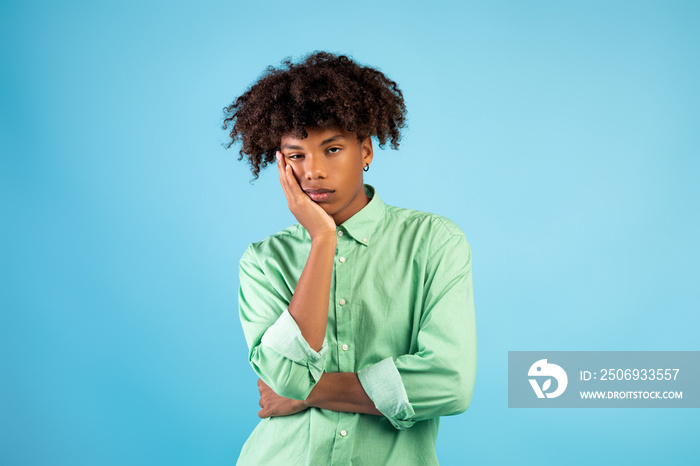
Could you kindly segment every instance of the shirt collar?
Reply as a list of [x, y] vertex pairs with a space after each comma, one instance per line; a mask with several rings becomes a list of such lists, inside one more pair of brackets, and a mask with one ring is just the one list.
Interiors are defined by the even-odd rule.
[[345, 230], [352, 238], [358, 242], [367, 246], [371, 243], [372, 236], [383, 218], [386, 208], [386, 206], [371, 185], [365, 184], [364, 186], [365, 192], [370, 199], [369, 203], [358, 212], [339, 226], [338, 228]]

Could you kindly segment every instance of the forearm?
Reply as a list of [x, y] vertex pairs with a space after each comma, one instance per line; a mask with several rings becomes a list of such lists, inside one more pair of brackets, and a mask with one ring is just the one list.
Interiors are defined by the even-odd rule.
[[309, 256], [296, 287], [288, 309], [300, 330], [302, 335], [312, 349], [319, 351], [322, 346], [326, 332], [331, 280], [337, 240], [334, 234], [320, 237], [313, 240]]
[[306, 401], [307, 406], [343, 412], [359, 413], [377, 415], [382, 415], [376, 408], [373, 402], [365, 392], [358, 378], [356, 373], [324, 373], [314, 387]]

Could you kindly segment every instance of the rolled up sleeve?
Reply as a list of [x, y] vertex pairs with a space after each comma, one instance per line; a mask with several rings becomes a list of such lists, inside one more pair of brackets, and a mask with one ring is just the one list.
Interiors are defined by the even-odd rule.
[[454, 235], [431, 250], [425, 277], [425, 289], [420, 326], [416, 341], [417, 352], [396, 357], [390, 357], [362, 369], [358, 373], [361, 384], [380, 412], [398, 429], [410, 428], [415, 422], [437, 417], [462, 413], [468, 408], [472, 397], [476, 373], [476, 331], [471, 268], [471, 250], [464, 235]]
[[239, 292], [239, 311], [242, 326], [249, 350], [249, 361], [258, 376], [280, 396], [300, 400], [306, 399], [323, 373], [324, 359], [328, 346], [326, 340], [318, 352], [312, 349], [302, 335], [296, 323], [287, 310], [291, 295], [287, 297], [283, 284], [274, 282], [274, 277], [267, 277], [257, 261], [254, 250], [250, 246], [239, 262], [240, 287]]

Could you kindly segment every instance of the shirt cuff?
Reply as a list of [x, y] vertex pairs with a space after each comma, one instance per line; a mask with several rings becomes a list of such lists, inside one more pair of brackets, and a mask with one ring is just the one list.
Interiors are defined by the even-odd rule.
[[324, 357], [329, 345], [325, 337], [321, 349], [317, 352], [313, 350], [303, 336], [295, 321], [287, 309], [285, 309], [276, 322], [271, 326], [267, 330], [262, 336], [261, 343], [270, 348], [284, 357], [293, 361], [299, 364], [307, 366], [314, 381], [317, 382], [323, 373]]
[[390, 357], [360, 370], [357, 374], [363, 389], [374, 403], [376, 408], [387, 418], [396, 429], [401, 430], [409, 428], [416, 422], [411, 419], [415, 416], [415, 411], [410, 403], [399, 372], [392, 357]]

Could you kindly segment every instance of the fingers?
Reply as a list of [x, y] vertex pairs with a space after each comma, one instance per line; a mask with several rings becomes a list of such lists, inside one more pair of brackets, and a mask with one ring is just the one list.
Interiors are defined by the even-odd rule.
[[299, 197], [306, 197], [306, 195], [301, 188], [296, 178], [295, 178], [293, 170], [291, 166], [285, 162], [285, 173], [288, 185], [290, 192]]
[[282, 152], [277, 151], [277, 167], [279, 171], [280, 181], [285, 195], [290, 202], [296, 198], [297, 200], [306, 195], [294, 176], [294, 170], [292, 170], [292, 166], [287, 163]]
[[290, 200], [290, 191], [288, 179], [286, 175], [287, 165], [281, 152], [277, 151], [276, 155], [279, 175], [280, 183], [287, 199]]
[[264, 387], [266, 386], [262, 380], [258, 379], [257, 383], [259, 391], [261, 397], [258, 404], [261, 408], [258, 412], [258, 416], [262, 418], [264, 418], [265, 417], [264, 408], [263, 398], [262, 398]]

